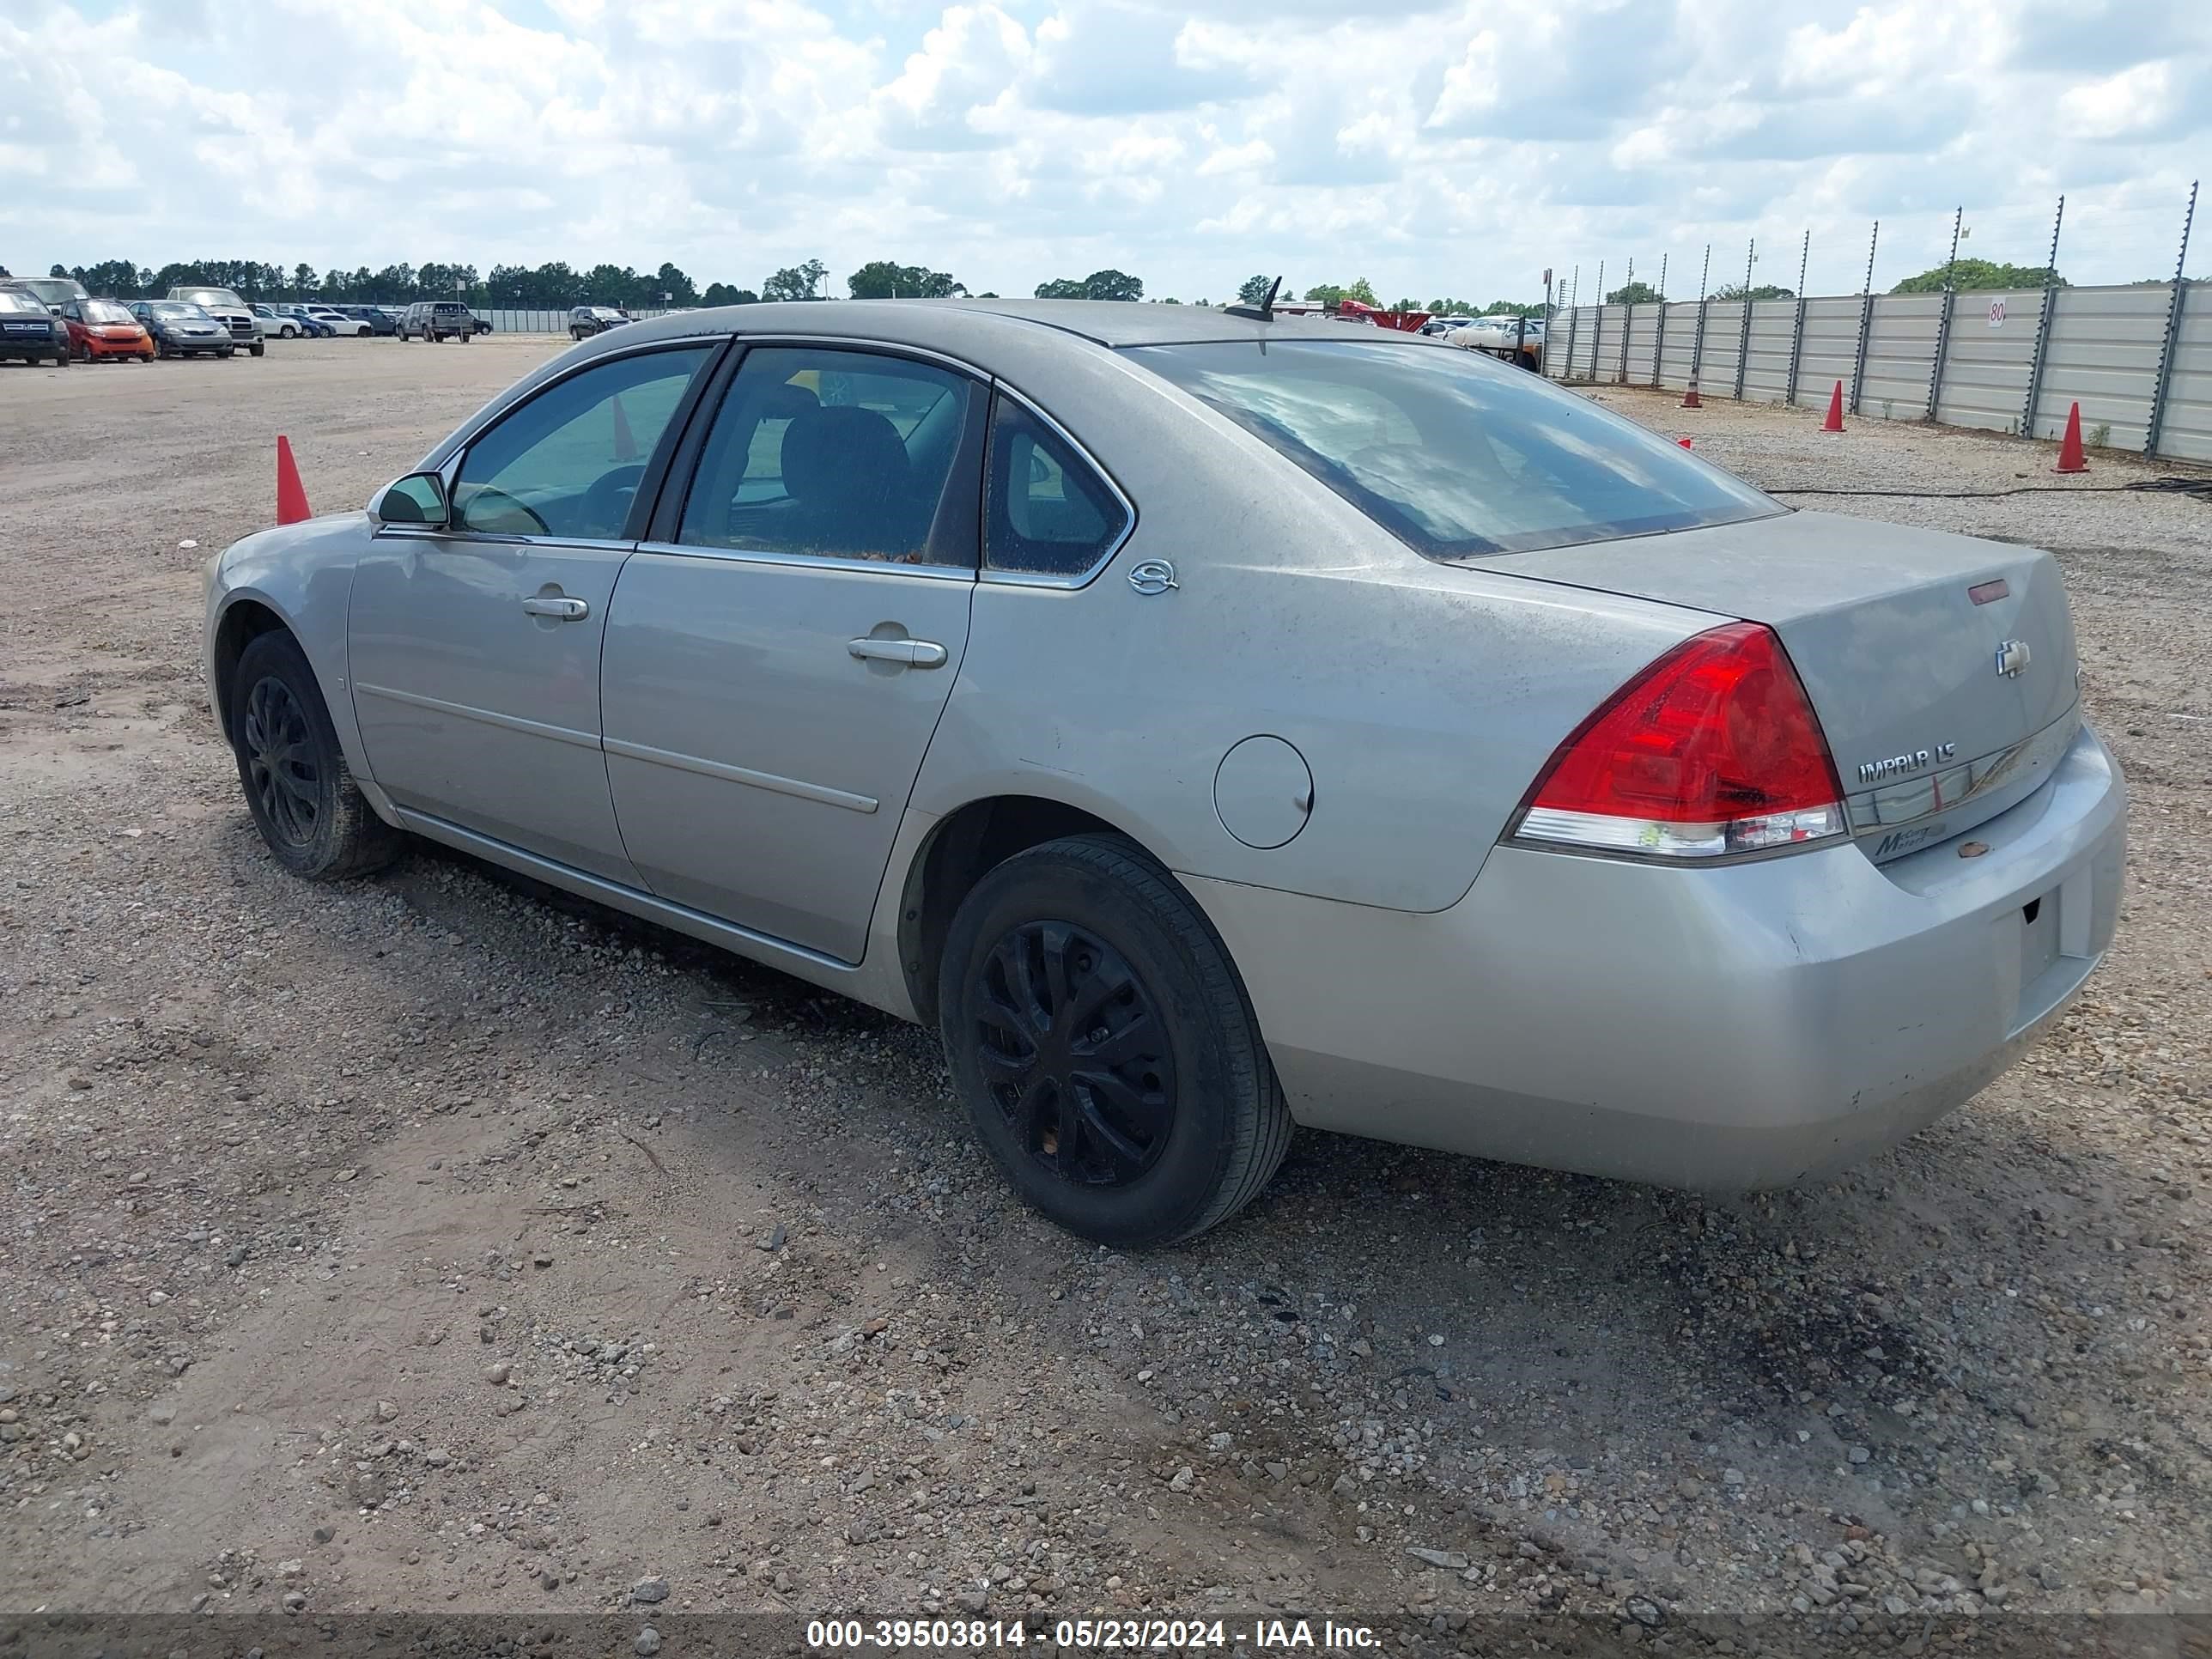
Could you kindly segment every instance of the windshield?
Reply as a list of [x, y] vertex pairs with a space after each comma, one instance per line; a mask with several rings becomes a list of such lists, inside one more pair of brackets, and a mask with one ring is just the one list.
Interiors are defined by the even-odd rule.
[[229, 291], [218, 289], [197, 289], [187, 291], [185, 296], [186, 301], [204, 307], [218, 305], [235, 308], [243, 308], [242, 302]]
[[155, 316], [167, 319], [201, 319], [212, 320], [203, 308], [196, 304], [177, 301], [154, 302], [150, 308]]
[[46, 314], [45, 307], [33, 295], [15, 290], [0, 289], [0, 311], [12, 313], [33, 313], [42, 315]]
[[1784, 512], [1780, 504], [1640, 426], [1523, 370], [1447, 347], [1346, 341], [1274, 340], [1133, 348], [1126, 355], [1209, 404], [1306, 471], [1420, 553], [1440, 561], [1477, 557], [1739, 521]]
[[128, 310], [114, 301], [103, 300], [92, 300], [81, 302], [80, 312], [83, 320], [88, 324], [108, 325], [128, 325], [135, 320]]

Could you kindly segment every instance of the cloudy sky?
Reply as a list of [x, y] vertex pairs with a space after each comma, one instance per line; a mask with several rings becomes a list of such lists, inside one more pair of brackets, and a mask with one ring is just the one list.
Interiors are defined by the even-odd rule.
[[[2057, 196], [2069, 197], [2061, 270], [2078, 283], [2171, 274], [2189, 182], [2212, 155], [2212, 4], [2204, 0], [0, 0], [0, 261], [19, 271], [125, 257], [149, 265], [201, 256], [374, 267], [396, 262], [678, 264], [698, 279], [756, 287], [770, 270], [818, 256], [836, 278], [878, 257], [948, 270], [976, 291], [1027, 292], [1042, 280], [1114, 265], [1144, 278], [1150, 295], [1220, 299], [1252, 272], [1285, 273], [1292, 289], [1365, 276], [1383, 297], [1529, 297], [1547, 265], [1617, 286], [1626, 262], [1692, 298], [1708, 240], [1716, 284], [1742, 277], [1747, 238], [1759, 245], [1756, 280], [1795, 288], [1802, 233], [1813, 233], [1809, 292], [1856, 291], [1873, 219], [1882, 220], [1877, 287], [1942, 259], [1954, 204], [1966, 204], [1968, 255], [2039, 264]], [[2190, 272], [2212, 271], [2212, 228], [2199, 223]]]

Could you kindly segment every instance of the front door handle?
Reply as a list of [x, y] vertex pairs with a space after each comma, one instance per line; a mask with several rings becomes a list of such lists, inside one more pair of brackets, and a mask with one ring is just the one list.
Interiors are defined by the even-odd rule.
[[522, 599], [521, 607], [526, 614], [562, 621], [581, 621], [590, 615], [589, 602], [579, 598], [555, 595], [536, 595]]
[[933, 668], [944, 665], [949, 659], [945, 647], [939, 643], [919, 639], [863, 637], [848, 641], [848, 653], [856, 659], [889, 661], [916, 668]]

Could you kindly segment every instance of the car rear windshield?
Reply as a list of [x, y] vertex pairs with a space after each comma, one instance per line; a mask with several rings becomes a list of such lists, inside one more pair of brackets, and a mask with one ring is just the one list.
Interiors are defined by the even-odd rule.
[[1131, 348], [1127, 355], [1219, 411], [1306, 471], [1420, 553], [1440, 561], [1474, 558], [1729, 523], [1782, 513], [1782, 505], [1647, 429], [1522, 369], [1455, 348], [1390, 342], [1273, 340]]

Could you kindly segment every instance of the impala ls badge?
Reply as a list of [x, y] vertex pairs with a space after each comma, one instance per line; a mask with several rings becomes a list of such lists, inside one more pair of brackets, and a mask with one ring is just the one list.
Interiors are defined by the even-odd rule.
[[2017, 640], [2007, 640], [2001, 643], [1995, 653], [1995, 671], [2000, 677], [2011, 678], [2017, 677], [2028, 666], [2031, 660], [2031, 652], [2026, 642]]
[[1933, 763], [1946, 764], [1955, 759], [1956, 743], [1945, 742], [1905, 754], [1863, 763], [1858, 769], [1858, 778], [1863, 783], [1877, 783], [1911, 775]]

